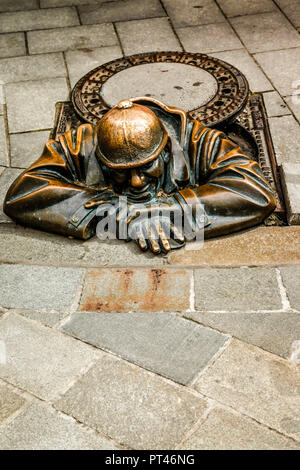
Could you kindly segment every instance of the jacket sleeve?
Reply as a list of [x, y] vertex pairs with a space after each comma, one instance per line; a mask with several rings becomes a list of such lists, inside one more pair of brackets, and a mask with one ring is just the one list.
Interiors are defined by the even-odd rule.
[[83, 124], [76, 129], [68, 131], [59, 137], [59, 141], [48, 140], [40, 158], [19, 176], [9, 189], [4, 202], [4, 212], [17, 222], [23, 225], [84, 239], [91, 237], [95, 232], [95, 209], [85, 209], [84, 204], [100, 191], [84, 186], [88, 158], [93, 148], [93, 127], [89, 124]]
[[274, 209], [276, 205], [276, 201], [272, 191], [266, 180], [257, 162], [251, 160], [243, 154], [240, 147], [219, 131], [204, 127], [195, 120], [189, 143], [189, 150], [190, 160], [196, 174], [197, 187], [187, 188], [179, 192], [187, 204], [195, 203], [197, 199], [201, 202], [208, 220], [205, 229], [205, 238], [229, 233], [258, 224], [264, 220]]

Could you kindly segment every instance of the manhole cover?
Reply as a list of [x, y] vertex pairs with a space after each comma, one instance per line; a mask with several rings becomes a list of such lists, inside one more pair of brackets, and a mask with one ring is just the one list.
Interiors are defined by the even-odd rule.
[[233, 66], [215, 58], [202, 54], [175, 52], [154, 52], [156, 53], [139, 54], [115, 60], [95, 68], [79, 80], [72, 91], [72, 101], [77, 112], [85, 121], [95, 123], [113, 106], [121, 99], [137, 96], [149, 96], [154, 97], [170, 105], [181, 107], [186, 110], [191, 118], [200, 120], [204, 125], [213, 126], [237, 116], [243, 109], [247, 102], [249, 90], [247, 81], [243, 74]]

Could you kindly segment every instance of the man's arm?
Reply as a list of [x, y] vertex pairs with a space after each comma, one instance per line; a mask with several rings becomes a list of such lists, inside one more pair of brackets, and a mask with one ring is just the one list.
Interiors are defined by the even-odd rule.
[[41, 157], [17, 178], [8, 191], [4, 203], [4, 212], [18, 223], [43, 230], [86, 239], [95, 234], [95, 208], [86, 208], [85, 203], [92, 199], [99, 191], [87, 187], [83, 184], [86, 175], [88, 158], [94, 146], [93, 127], [89, 124], [80, 125], [76, 130], [71, 130], [59, 137], [59, 142], [50, 139], [46, 144]]

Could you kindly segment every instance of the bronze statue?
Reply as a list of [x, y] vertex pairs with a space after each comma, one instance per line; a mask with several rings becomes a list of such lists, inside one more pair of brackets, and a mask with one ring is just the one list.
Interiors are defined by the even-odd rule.
[[[132, 210], [126, 220], [129, 231], [126, 240], [135, 239], [142, 250], [150, 249], [154, 253], [164, 253], [184, 245], [187, 238], [171, 214], [191, 208], [190, 227], [193, 234], [203, 229], [205, 238], [226, 234], [259, 224], [275, 209], [275, 198], [257, 162], [251, 160], [241, 152], [241, 148], [220, 131], [204, 127], [200, 122], [188, 119], [186, 112], [180, 109], [168, 106], [155, 99], [143, 97], [122, 101], [108, 112], [96, 125], [84, 124], [59, 136], [58, 141], [50, 140], [46, 143], [42, 156], [18, 177], [9, 189], [4, 204], [4, 212], [20, 224], [87, 240], [94, 235], [100, 218], [98, 209], [105, 203], [117, 204], [118, 196], [125, 196]], [[195, 215], [196, 206], [201, 206], [205, 212], [200, 222]], [[144, 217], [139, 217], [141, 210], [136, 208], [137, 203], [143, 203]]]

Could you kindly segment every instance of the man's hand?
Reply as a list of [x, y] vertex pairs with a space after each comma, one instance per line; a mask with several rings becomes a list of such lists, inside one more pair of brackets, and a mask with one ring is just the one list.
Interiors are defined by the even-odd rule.
[[112, 204], [118, 200], [117, 196], [116, 195], [113, 190], [112, 190], [108, 188], [102, 191], [98, 194], [91, 200], [84, 204], [87, 209], [97, 207], [105, 203], [109, 202], [112, 203]]

